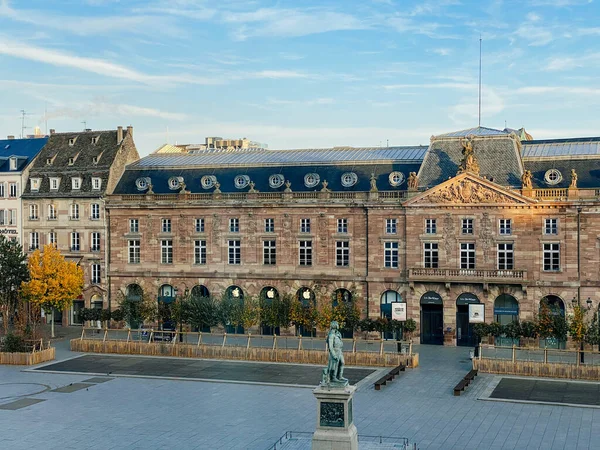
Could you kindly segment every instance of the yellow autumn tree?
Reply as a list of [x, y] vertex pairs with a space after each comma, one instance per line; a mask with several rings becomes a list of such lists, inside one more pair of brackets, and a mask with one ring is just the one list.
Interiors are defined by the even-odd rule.
[[30, 256], [28, 264], [30, 275], [30, 280], [21, 284], [22, 294], [32, 303], [41, 307], [46, 311], [52, 311], [51, 329], [54, 338], [54, 309], [64, 310], [70, 307], [74, 299], [81, 295], [84, 281], [82, 268], [73, 262], [67, 262], [58, 249], [53, 245], [45, 245], [43, 253], [37, 250]]

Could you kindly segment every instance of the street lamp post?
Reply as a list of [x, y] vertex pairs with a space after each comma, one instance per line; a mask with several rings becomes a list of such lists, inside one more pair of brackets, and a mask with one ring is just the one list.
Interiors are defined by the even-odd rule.
[[[580, 353], [579, 351], [580, 357], [580, 363], [583, 364], [584, 362], [584, 347], [583, 338], [580, 342]], [[577, 297], [573, 296], [572, 302], [574, 306], [576, 305], [580, 307], [581, 309], [581, 302], [580, 297], [578, 294]], [[589, 310], [592, 304], [591, 298], [589, 296], [586, 301], [587, 309], [585, 310]]]

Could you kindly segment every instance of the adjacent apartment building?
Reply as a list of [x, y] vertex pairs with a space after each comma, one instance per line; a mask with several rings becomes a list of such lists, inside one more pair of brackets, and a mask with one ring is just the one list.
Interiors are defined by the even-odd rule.
[[325, 305], [337, 302], [356, 302], [363, 317], [391, 317], [392, 303], [405, 302], [407, 315], [419, 324], [417, 331], [422, 343], [437, 344], [473, 345], [474, 339], [469, 317], [469, 304], [483, 304], [486, 322], [534, 319], [543, 299], [567, 315], [578, 301], [597, 310], [600, 300], [600, 137], [534, 141], [527, 133], [479, 127], [431, 137], [429, 146], [292, 150], [216, 151], [203, 153], [153, 154], [128, 166], [106, 203], [110, 216], [110, 292], [137, 297], [142, 292], [168, 302], [179, 292], [222, 297], [294, 295], [305, 304]]
[[47, 137], [35, 137], [23, 139], [14, 139], [12, 136], [5, 140], [0, 140], [0, 234], [10, 239], [23, 243], [23, 212], [21, 195], [27, 180], [30, 166], [47, 141]]
[[82, 265], [85, 278], [83, 295], [75, 301], [70, 311], [55, 314], [55, 321], [65, 324], [73, 324], [77, 321], [75, 312], [82, 307], [107, 307], [106, 256], [108, 231], [105, 210], [105, 196], [113, 190], [121, 176], [126, 165], [140, 159], [133, 140], [133, 127], [118, 127], [117, 130], [75, 132], [71, 133], [54, 133], [52, 129], [45, 145], [30, 168], [27, 182], [23, 189], [23, 242], [25, 251], [32, 252], [48, 244], [55, 244], [65, 257]]

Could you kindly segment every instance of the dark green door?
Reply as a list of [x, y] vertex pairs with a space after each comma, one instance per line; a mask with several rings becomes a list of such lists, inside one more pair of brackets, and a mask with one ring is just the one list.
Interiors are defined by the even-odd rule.
[[471, 346], [471, 347], [475, 345], [475, 336], [472, 329], [472, 326], [469, 321], [468, 305], [458, 305], [457, 308], [456, 318], [457, 336], [457, 345], [460, 346]]
[[427, 305], [423, 304], [421, 308], [421, 343], [424, 344], [443, 345], [443, 305]]

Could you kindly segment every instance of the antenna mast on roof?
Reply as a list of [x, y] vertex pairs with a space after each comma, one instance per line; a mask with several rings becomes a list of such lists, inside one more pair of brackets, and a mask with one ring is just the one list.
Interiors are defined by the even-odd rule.
[[480, 128], [481, 124], [481, 93], [482, 65], [482, 42], [481, 33], [479, 42], [480, 40], [479, 69], [479, 98], [478, 119], [478, 125]]
[[25, 116], [28, 115], [25, 110], [21, 110], [21, 138], [25, 138], [24, 131], [27, 127], [25, 125]]
[[87, 121], [83, 120], [85, 121], [80, 122], [84, 125], [84, 127], [83, 131], [86, 131], [87, 129]]

